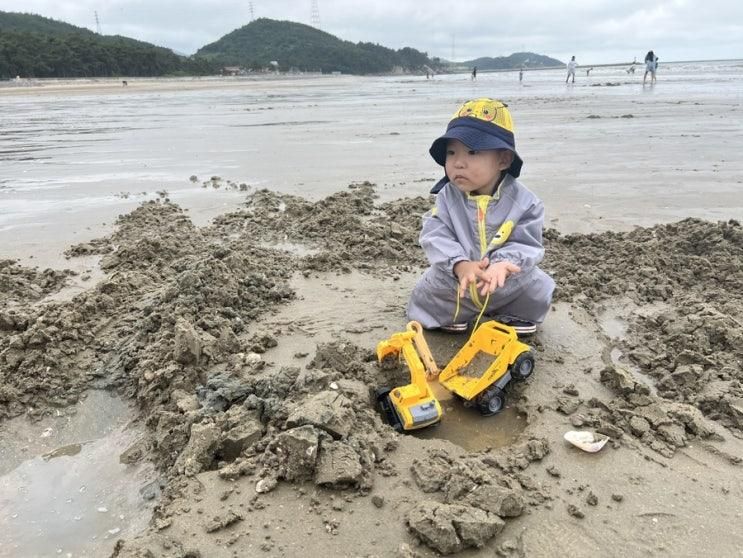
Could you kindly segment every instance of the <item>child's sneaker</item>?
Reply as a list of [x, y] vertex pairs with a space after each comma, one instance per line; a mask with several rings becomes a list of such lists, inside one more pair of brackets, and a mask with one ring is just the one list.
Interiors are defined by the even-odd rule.
[[449, 333], [461, 333], [466, 331], [468, 327], [468, 323], [455, 323], [445, 326], [440, 326], [439, 330]]
[[536, 324], [532, 322], [510, 318], [503, 318], [500, 322], [513, 328], [519, 337], [524, 336], [533, 335], [536, 331]]

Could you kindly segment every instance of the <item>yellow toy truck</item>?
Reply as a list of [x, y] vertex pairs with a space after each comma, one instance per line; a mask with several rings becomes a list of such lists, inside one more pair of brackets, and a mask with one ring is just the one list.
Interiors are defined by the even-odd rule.
[[410, 369], [412, 383], [394, 389], [382, 388], [377, 391], [377, 401], [388, 422], [399, 431], [409, 431], [437, 423], [442, 417], [441, 407], [428, 385], [425, 368], [430, 379], [438, 376], [439, 383], [464, 401], [466, 405], [473, 405], [485, 416], [495, 415], [505, 407], [504, 387], [513, 379], [521, 382], [530, 376], [534, 369], [534, 357], [529, 346], [519, 340], [514, 329], [495, 321], [489, 321], [481, 324], [445, 368], [439, 373], [423, 336], [420, 324], [416, 322], [409, 322], [406, 332], [393, 334], [388, 340], [380, 342], [377, 347], [378, 361], [383, 365], [386, 360], [402, 355]]
[[[534, 357], [529, 346], [519, 340], [513, 328], [495, 321], [488, 321], [481, 325], [441, 372], [438, 379], [440, 384], [470, 404], [475, 405], [482, 415], [488, 416], [496, 414], [502, 410], [505, 405], [504, 389], [511, 379], [522, 381], [528, 378], [534, 371]], [[477, 365], [483, 362], [491, 362], [480, 375]]]

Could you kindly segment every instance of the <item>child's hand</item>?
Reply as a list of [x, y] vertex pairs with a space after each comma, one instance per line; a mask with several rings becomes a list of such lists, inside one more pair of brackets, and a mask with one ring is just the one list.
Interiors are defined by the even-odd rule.
[[488, 259], [484, 258], [486, 268], [480, 277], [477, 285], [480, 295], [484, 296], [488, 293], [492, 294], [497, 288], [502, 288], [508, 276], [513, 273], [517, 273], [521, 271], [520, 267], [508, 261], [501, 261], [488, 265]]
[[488, 265], [488, 261], [486, 257], [481, 261], [461, 261], [454, 265], [453, 271], [459, 282], [459, 297], [463, 298], [470, 284], [474, 283], [476, 285], [485, 280], [485, 270]]

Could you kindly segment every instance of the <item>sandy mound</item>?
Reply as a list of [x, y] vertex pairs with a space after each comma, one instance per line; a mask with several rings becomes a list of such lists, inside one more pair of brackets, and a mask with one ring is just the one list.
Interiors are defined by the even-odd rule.
[[[281, 482], [307, 483], [360, 495], [370, 494], [378, 477], [397, 474], [395, 459], [399, 438], [374, 412], [371, 388], [405, 380], [405, 370], [380, 370], [376, 365], [372, 346], [360, 347], [345, 339], [320, 345], [308, 366], [274, 366], [261, 353], [281, 341], [259, 321], [295, 295], [288, 285], [291, 274], [354, 269], [394, 276], [426, 265], [417, 241], [421, 213], [430, 207], [430, 199], [416, 198], [376, 206], [373, 186], [361, 183], [317, 203], [260, 190], [249, 198], [246, 209], [222, 216], [209, 227], [196, 228], [175, 204], [151, 201], [119, 219], [117, 231], [109, 237], [71, 249], [70, 254], [103, 254], [104, 281], [68, 302], [38, 303], [39, 299], [63, 285], [65, 273], [31, 271], [7, 262], [0, 266], [0, 282], [9, 286], [0, 313], [0, 416], [39, 415], [71, 403], [92, 386], [116, 389], [137, 402], [149, 436], [125, 454], [130, 461], [150, 456], [170, 480], [149, 533], [136, 542], [118, 543], [115, 556], [137, 556], [162, 539], [193, 476], [215, 469], [224, 481], [250, 477], [256, 493], [268, 498]], [[738, 223], [688, 221], [618, 234], [563, 236], [548, 230], [545, 268], [557, 278], [557, 297], [583, 306], [591, 316], [601, 313], [605, 301], [621, 297], [649, 311], [634, 315], [620, 348], [637, 368], [628, 370], [608, 360], [600, 376], [614, 398], [577, 399], [577, 390], [566, 389], [556, 403], [574, 426], [592, 428], [620, 441], [625, 435], [668, 457], [693, 438], [715, 436], [710, 419], [740, 434], [743, 423], [741, 383], [743, 271], [743, 231]], [[417, 499], [406, 518], [408, 528], [420, 541], [444, 554], [487, 545], [510, 519], [550, 501], [550, 492], [527, 471], [551, 452], [547, 440], [533, 437], [511, 447], [457, 456], [435, 449], [411, 464]], [[217, 533], [243, 521], [239, 512], [215, 519], [207, 533]], [[171, 539], [162, 555], [184, 556], [189, 549]], [[519, 387], [512, 396], [518, 402], [525, 391]]]

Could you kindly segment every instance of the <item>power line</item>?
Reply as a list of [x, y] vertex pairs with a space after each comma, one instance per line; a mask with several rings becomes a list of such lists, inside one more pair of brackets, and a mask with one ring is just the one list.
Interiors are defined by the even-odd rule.
[[319, 29], [321, 27], [321, 23], [319, 9], [319, 4], [318, 0], [312, 0], [311, 5], [311, 25]]

